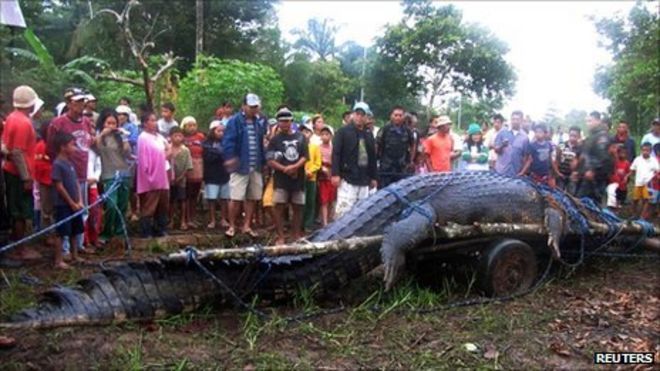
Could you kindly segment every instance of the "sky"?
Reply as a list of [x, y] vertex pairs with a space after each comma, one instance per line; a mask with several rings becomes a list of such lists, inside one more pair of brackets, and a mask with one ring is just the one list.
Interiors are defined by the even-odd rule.
[[[510, 51], [504, 58], [512, 64], [517, 74], [516, 93], [505, 105], [503, 113], [508, 116], [512, 110], [520, 109], [535, 119], [541, 119], [551, 106], [562, 115], [573, 109], [606, 111], [609, 102], [597, 96], [592, 89], [593, 76], [597, 66], [612, 62], [608, 52], [598, 46], [599, 37], [588, 15], [611, 16], [618, 14], [626, 15], [629, 9], [634, 5], [634, 1], [580, 1], [462, 1], [452, 3], [463, 11], [464, 22], [478, 23], [490, 29], [495, 35], [508, 44]], [[337, 46], [351, 39], [362, 45], [372, 45], [375, 38], [383, 34], [385, 25], [398, 22], [402, 16], [402, 9], [398, 1], [319, 1], [283, 0], [277, 7], [280, 28], [287, 41], [293, 42], [295, 38], [290, 31], [296, 28], [305, 28], [307, 20], [314, 17], [333, 19], [340, 28], [336, 38]], [[440, 6], [450, 2], [439, 2]]]

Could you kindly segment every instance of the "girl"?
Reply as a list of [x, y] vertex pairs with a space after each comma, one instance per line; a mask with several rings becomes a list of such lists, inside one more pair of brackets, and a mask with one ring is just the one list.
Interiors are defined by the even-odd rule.
[[468, 129], [468, 136], [463, 146], [462, 157], [462, 170], [474, 171], [489, 170], [488, 159], [489, 148], [483, 143], [483, 138], [481, 128], [477, 123], [471, 123]]
[[198, 127], [195, 117], [188, 116], [183, 118], [181, 123], [184, 135], [184, 140], [183, 144], [189, 149], [192, 158], [193, 170], [187, 173], [186, 188], [187, 207], [186, 210], [187, 214], [186, 219], [189, 228], [198, 228], [198, 226], [194, 221], [198, 197], [200, 192], [203, 179], [203, 149], [202, 144], [205, 139], [205, 135], [198, 131]]
[[[129, 170], [128, 158], [132, 155], [128, 132], [119, 127], [119, 118], [116, 112], [112, 110], [105, 110], [100, 113], [96, 127], [99, 133], [96, 138], [95, 143], [96, 150], [101, 160], [101, 170], [100, 179], [103, 190], [107, 192], [115, 181], [115, 175], [119, 172], [118, 186], [117, 190], [109, 195], [107, 202], [104, 202], [103, 217], [103, 226], [99, 242], [104, 243], [113, 237], [123, 235], [121, 219], [126, 215], [129, 199], [129, 189], [133, 172]], [[119, 214], [113, 205], [119, 209]]]
[[225, 228], [229, 226], [227, 221], [228, 215], [228, 207], [227, 200], [229, 197], [229, 185], [228, 187], [229, 175], [224, 166], [224, 162], [222, 142], [224, 135], [225, 127], [220, 120], [214, 120], [209, 127], [209, 134], [207, 140], [203, 142], [203, 177], [205, 185], [204, 195], [209, 205], [209, 223], [206, 228], [213, 229], [216, 225], [216, 217], [215, 213], [217, 200], [221, 198], [221, 227]]

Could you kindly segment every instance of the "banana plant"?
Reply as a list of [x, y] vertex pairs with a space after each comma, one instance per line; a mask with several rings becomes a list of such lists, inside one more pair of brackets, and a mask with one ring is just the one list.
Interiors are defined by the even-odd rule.
[[22, 36], [31, 49], [26, 49], [11, 47], [5, 48], [7, 52], [16, 57], [32, 62], [36, 63], [35, 68], [41, 69], [46, 75], [62, 77], [62, 80], [77, 81], [82, 81], [87, 87], [96, 85], [96, 80], [85, 70], [105, 70], [109, 68], [109, 64], [105, 61], [98, 58], [87, 56], [74, 59], [63, 65], [57, 65], [52, 55], [48, 49], [30, 28], [27, 28]]

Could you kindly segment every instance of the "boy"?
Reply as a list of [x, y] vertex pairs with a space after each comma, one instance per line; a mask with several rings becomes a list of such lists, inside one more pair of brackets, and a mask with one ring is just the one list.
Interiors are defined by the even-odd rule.
[[320, 149], [318, 144], [313, 143], [312, 139], [314, 134], [313, 128], [311, 124], [307, 123], [302, 125], [301, 132], [305, 138], [308, 145], [309, 159], [305, 164], [305, 172], [306, 176], [305, 187], [305, 203], [303, 219], [303, 230], [309, 230], [313, 228], [314, 221], [316, 213], [317, 185], [317, 174], [320, 170], [322, 161]]
[[630, 176], [634, 175], [635, 179], [633, 193], [633, 197], [635, 213], [638, 212], [639, 205], [641, 202], [641, 211], [640, 216], [643, 220], [648, 218], [648, 201], [650, 197], [649, 191], [647, 185], [655, 176], [659, 169], [658, 161], [655, 157], [651, 157], [652, 147], [651, 143], [646, 142], [641, 145], [641, 155], [637, 156], [630, 167]]
[[178, 122], [174, 119], [175, 107], [172, 103], [166, 102], [161, 107], [161, 117], [157, 123], [160, 134], [167, 138], [170, 133], [170, 130], [175, 127], [179, 126]]
[[547, 139], [548, 135], [548, 130], [546, 125], [542, 124], [537, 124], [534, 129], [534, 136], [535, 140], [528, 145], [527, 159], [524, 164], [523, 168], [519, 174], [520, 176], [525, 175], [529, 170], [529, 175], [536, 183], [548, 185], [554, 188], [555, 184], [551, 171], [558, 172], [556, 168], [556, 164], [552, 159], [551, 155], [553, 150], [552, 145]]
[[[81, 197], [80, 188], [78, 183], [75, 169], [71, 159], [77, 150], [75, 137], [69, 133], [59, 132], [55, 136], [53, 142], [58, 155], [52, 166], [52, 172], [51, 176], [55, 192], [53, 198], [55, 209], [55, 217], [57, 224], [83, 208]], [[63, 262], [62, 251], [62, 239], [68, 237], [72, 240], [76, 236], [84, 232], [83, 219], [81, 214], [71, 220], [58, 226], [56, 229], [58, 238], [56, 242], [54, 264], [55, 268], [62, 269], [69, 269], [69, 265]], [[77, 244], [71, 244], [70, 251], [71, 256], [74, 261], [83, 261], [78, 258]]]
[[614, 171], [610, 179], [610, 183], [607, 188], [607, 207], [616, 208], [620, 208], [624, 203], [627, 192], [627, 187], [628, 175], [630, 171], [630, 163], [627, 158], [627, 150], [623, 147], [615, 143], [616, 149], [616, 159], [614, 163]]
[[321, 169], [318, 173], [318, 183], [321, 215], [323, 227], [327, 225], [329, 221], [333, 219], [334, 209], [333, 204], [336, 199], [336, 189], [332, 184], [331, 180], [332, 144], [333, 131], [331, 127], [326, 125], [321, 130], [321, 140], [322, 142], [320, 146], [321, 158]]
[[196, 228], [199, 226], [194, 222], [196, 218], [195, 212], [197, 207], [197, 203], [203, 180], [203, 149], [202, 144], [205, 140], [205, 136], [202, 132], [198, 131], [198, 126], [195, 118], [191, 116], [187, 116], [182, 119], [181, 125], [184, 135], [184, 144], [190, 152], [193, 169], [187, 173], [186, 190], [187, 204], [187, 213], [186, 218], [189, 228]]
[[173, 213], [178, 203], [180, 206], [180, 214], [181, 230], [188, 230], [187, 209], [188, 205], [186, 201], [186, 187], [187, 173], [193, 170], [192, 158], [189, 149], [183, 144], [184, 136], [182, 130], [178, 127], [173, 127], [170, 131], [170, 139], [172, 146], [172, 159], [173, 177], [170, 188], [171, 189], [170, 202], [171, 200], [170, 214], [171, 226], [173, 226]]
[[269, 166], [274, 172], [274, 185], [275, 189], [273, 199], [276, 205], [277, 216], [275, 220], [278, 236], [275, 244], [281, 244], [285, 242], [283, 221], [285, 209], [290, 205], [293, 210], [292, 227], [294, 239], [302, 238], [301, 228], [302, 224], [302, 209], [305, 199], [304, 192], [305, 172], [304, 167], [306, 160], [309, 156], [306, 141], [300, 133], [291, 133], [291, 124], [294, 116], [288, 109], [284, 108], [277, 112], [276, 117], [278, 121], [279, 131], [272, 139], [268, 146], [266, 156]]

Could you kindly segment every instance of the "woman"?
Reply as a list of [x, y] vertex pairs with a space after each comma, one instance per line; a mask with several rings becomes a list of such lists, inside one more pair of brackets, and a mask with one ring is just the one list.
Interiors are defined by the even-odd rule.
[[142, 119], [143, 132], [138, 136], [137, 151], [138, 155], [137, 176], [137, 191], [140, 203], [140, 224], [141, 234], [144, 239], [153, 236], [164, 236], [168, 219], [169, 207], [169, 179], [168, 175], [169, 165], [168, 159], [171, 149], [168, 140], [158, 133], [157, 116], [153, 113], [146, 113]]
[[[119, 173], [118, 188], [108, 196], [108, 202], [104, 202], [103, 219], [103, 227], [100, 239], [101, 243], [105, 242], [115, 236], [122, 235], [123, 231], [121, 220], [126, 213], [128, 205], [130, 180], [129, 166], [127, 159], [131, 153], [131, 149], [126, 132], [119, 128], [119, 119], [117, 113], [113, 110], [104, 110], [100, 114], [96, 124], [98, 132], [95, 142], [96, 151], [101, 159], [101, 174], [100, 179], [104, 192], [108, 191], [115, 181], [115, 175]], [[113, 204], [117, 206], [116, 210]]]
[[216, 227], [216, 205], [219, 198], [221, 201], [221, 212], [222, 218], [220, 223], [221, 227], [225, 228], [229, 226], [228, 221], [228, 205], [227, 200], [229, 197], [229, 175], [224, 166], [224, 162], [222, 142], [224, 135], [225, 127], [220, 120], [214, 120], [209, 127], [209, 134], [207, 140], [203, 142], [203, 175], [205, 186], [204, 194], [209, 206], [209, 223], [206, 228], [212, 229]]
[[488, 147], [483, 142], [483, 138], [481, 128], [477, 123], [471, 123], [467, 131], [468, 136], [463, 146], [462, 159], [462, 169], [472, 171], [489, 170], [488, 159]]

